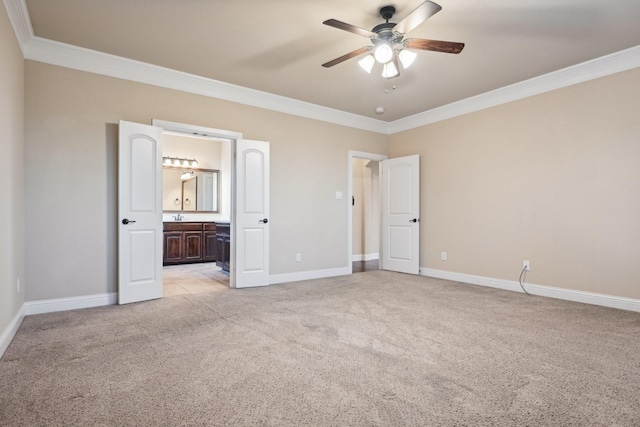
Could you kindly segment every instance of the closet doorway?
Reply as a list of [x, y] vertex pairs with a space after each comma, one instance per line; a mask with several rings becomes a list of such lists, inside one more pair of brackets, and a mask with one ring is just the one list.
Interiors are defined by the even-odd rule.
[[385, 160], [387, 156], [365, 152], [349, 151], [349, 176], [350, 180], [348, 185], [350, 204], [348, 224], [349, 224], [349, 267], [351, 272], [355, 273], [379, 269], [381, 218], [381, 208], [380, 161]]

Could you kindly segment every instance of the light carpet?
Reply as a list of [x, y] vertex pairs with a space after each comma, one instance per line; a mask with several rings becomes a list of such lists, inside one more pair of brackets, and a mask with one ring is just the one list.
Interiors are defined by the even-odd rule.
[[167, 426], [187, 425], [344, 426], [528, 425], [623, 426], [640, 425], [640, 313], [636, 313], [409, 275], [375, 271], [340, 277], [276, 285], [264, 288], [182, 295], [149, 302], [54, 313], [27, 317], [0, 362], [0, 424], [12, 426], [110, 425]]

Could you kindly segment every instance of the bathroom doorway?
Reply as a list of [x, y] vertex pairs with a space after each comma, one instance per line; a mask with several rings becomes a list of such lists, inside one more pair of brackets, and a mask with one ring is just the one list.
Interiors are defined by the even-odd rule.
[[[242, 135], [229, 132], [189, 125], [154, 120], [154, 124], [163, 128], [163, 222], [164, 226], [163, 251], [163, 296], [171, 296], [219, 291], [233, 287], [231, 274], [230, 241], [227, 235], [225, 252], [227, 263], [223, 266], [218, 241], [220, 234], [215, 230], [226, 223], [228, 228], [232, 214], [232, 161], [233, 143]], [[190, 230], [190, 225], [201, 225], [200, 231]]]

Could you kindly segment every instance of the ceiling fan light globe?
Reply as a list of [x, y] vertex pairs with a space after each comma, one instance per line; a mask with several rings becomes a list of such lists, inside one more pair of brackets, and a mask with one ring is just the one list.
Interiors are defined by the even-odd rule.
[[358, 63], [367, 73], [371, 73], [373, 67], [375, 63], [375, 59], [373, 55], [367, 55], [358, 62]]
[[393, 62], [389, 62], [383, 65], [382, 77], [390, 79], [391, 78], [398, 76], [399, 73], [398, 70]]
[[393, 49], [387, 44], [380, 44], [375, 50], [374, 55], [376, 60], [380, 63], [385, 64], [392, 60], [393, 56]]
[[399, 59], [402, 64], [404, 69], [408, 69], [411, 64], [413, 63], [417, 56], [416, 52], [412, 52], [407, 50], [402, 50], [399, 54]]

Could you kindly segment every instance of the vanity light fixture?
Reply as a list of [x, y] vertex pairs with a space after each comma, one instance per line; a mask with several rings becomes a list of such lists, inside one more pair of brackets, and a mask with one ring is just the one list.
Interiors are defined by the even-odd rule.
[[195, 175], [194, 171], [185, 171], [185, 172], [181, 174], [181, 180], [187, 180], [191, 179], [195, 177]]
[[181, 158], [168, 156], [163, 156], [163, 165], [167, 166], [186, 167], [197, 167], [198, 163], [196, 159]]

